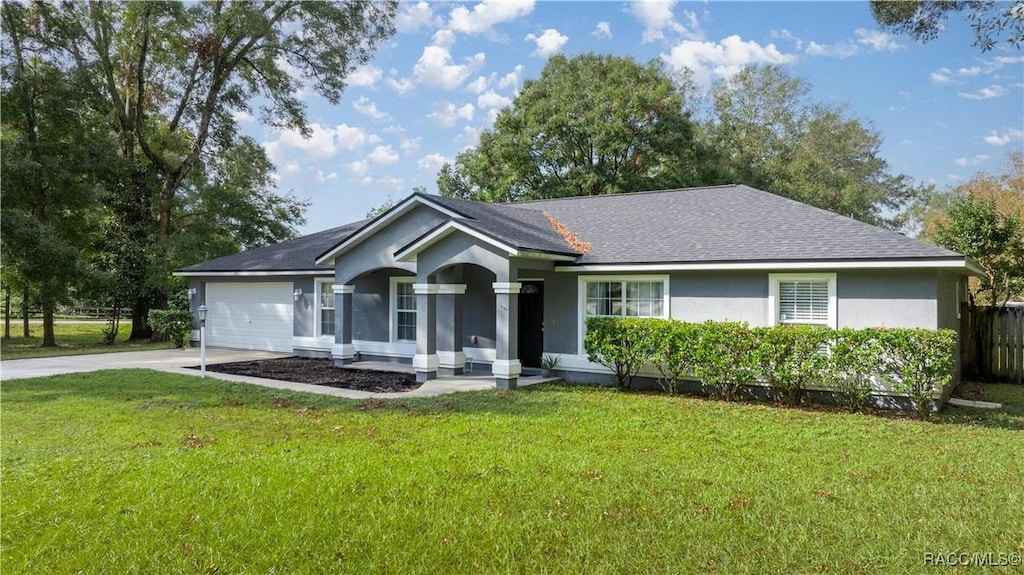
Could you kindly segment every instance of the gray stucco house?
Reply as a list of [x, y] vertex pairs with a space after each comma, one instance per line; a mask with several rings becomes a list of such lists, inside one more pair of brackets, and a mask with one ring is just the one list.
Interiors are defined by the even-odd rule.
[[559, 372], [569, 380], [603, 380], [606, 369], [587, 361], [582, 345], [585, 318], [592, 315], [668, 317], [687, 321], [734, 320], [760, 326], [791, 322], [840, 327], [910, 327], [958, 329], [960, 303], [964, 301], [966, 276], [977, 271], [976, 265], [960, 254], [750, 187], [733, 185], [493, 205], [415, 193], [378, 217], [177, 270], [191, 282], [193, 308], [207, 304], [209, 345], [333, 357], [339, 365], [368, 359], [411, 362], [420, 380], [490, 366], [499, 387], [513, 386], [523, 370], [538, 367], [545, 353], [560, 358]]

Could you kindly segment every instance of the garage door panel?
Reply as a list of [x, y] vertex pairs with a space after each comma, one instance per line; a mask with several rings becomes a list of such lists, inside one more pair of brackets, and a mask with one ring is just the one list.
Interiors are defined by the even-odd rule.
[[284, 282], [262, 283], [207, 283], [207, 305], [208, 309], [207, 334], [209, 345], [245, 349], [292, 352], [293, 313], [292, 284]]

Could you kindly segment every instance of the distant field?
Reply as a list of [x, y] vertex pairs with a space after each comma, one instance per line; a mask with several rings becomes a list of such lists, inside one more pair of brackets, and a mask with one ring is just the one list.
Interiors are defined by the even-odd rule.
[[349, 401], [141, 370], [124, 370], [5, 382], [0, 395], [3, 511], [0, 564], [4, 573], [126, 572], [285, 573], [356, 572], [393, 573], [521, 572], [526, 573], [931, 573], [938, 568], [924, 564], [925, 553], [963, 552], [1021, 553], [1024, 542], [1024, 387], [987, 386], [985, 396], [1008, 404], [1002, 413], [947, 407], [936, 422], [620, 392], [589, 387], [539, 386], [517, 391], [481, 391], [426, 399]]
[[31, 338], [22, 338], [22, 324], [12, 320], [12, 338], [8, 340], [0, 340], [0, 359], [6, 360], [79, 354], [117, 352], [139, 350], [164, 349], [172, 347], [172, 343], [128, 342], [127, 339], [131, 331], [131, 321], [120, 323], [117, 341], [112, 345], [101, 344], [106, 323], [104, 320], [59, 322], [54, 325], [57, 348], [42, 348], [42, 323], [34, 320], [30, 325]]

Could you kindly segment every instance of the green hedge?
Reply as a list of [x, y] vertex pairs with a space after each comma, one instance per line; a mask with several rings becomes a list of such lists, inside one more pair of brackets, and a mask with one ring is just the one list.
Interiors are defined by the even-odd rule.
[[604, 365], [613, 371], [619, 388], [628, 389], [639, 370], [650, 363], [659, 372], [659, 384], [669, 393], [674, 393], [685, 377], [698, 378], [712, 395], [734, 400], [746, 385], [757, 382], [769, 384], [774, 399], [793, 405], [802, 403], [805, 389], [812, 386], [830, 389], [840, 403], [852, 410], [863, 409], [871, 395], [873, 382], [885, 383], [895, 391], [906, 394], [921, 417], [926, 417], [933, 409], [934, 396], [950, 381], [957, 334], [951, 330], [883, 328], [835, 330], [808, 326], [785, 326], [752, 329], [743, 323], [727, 322], [686, 323], [681, 321], [658, 319], [596, 317], [588, 319], [584, 344], [589, 360]]
[[160, 333], [166, 334], [175, 344], [175, 346], [180, 348], [184, 347], [193, 325], [192, 315], [189, 311], [173, 309], [167, 310], [156, 309], [150, 310], [148, 323], [152, 329]]

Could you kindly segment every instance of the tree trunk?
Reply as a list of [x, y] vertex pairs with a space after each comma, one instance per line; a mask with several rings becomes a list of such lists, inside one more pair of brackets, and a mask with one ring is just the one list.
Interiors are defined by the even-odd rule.
[[150, 307], [147, 299], [143, 297], [134, 302], [132, 306], [132, 330], [129, 339], [133, 341], [149, 340], [152, 336], [153, 332], [148, 323], [148, 315]]
[[9, 289], [5, 289], [4, 296], [4, 331], [3, 340], [11, 340], [11, 324], [10, 320], [11, 312], [11, 295]]
[[44, 347], [56, 347], [54, 328], [54, 306], [52, 302], [44, 302], [43, 309], [43, 340], [41, 346]]
[[31, 336], [29, 321], [29, 293], [27, 289], [24, 289], [22, 295], [22, 305], [23, 327], [23, 337], [27, 339]]

